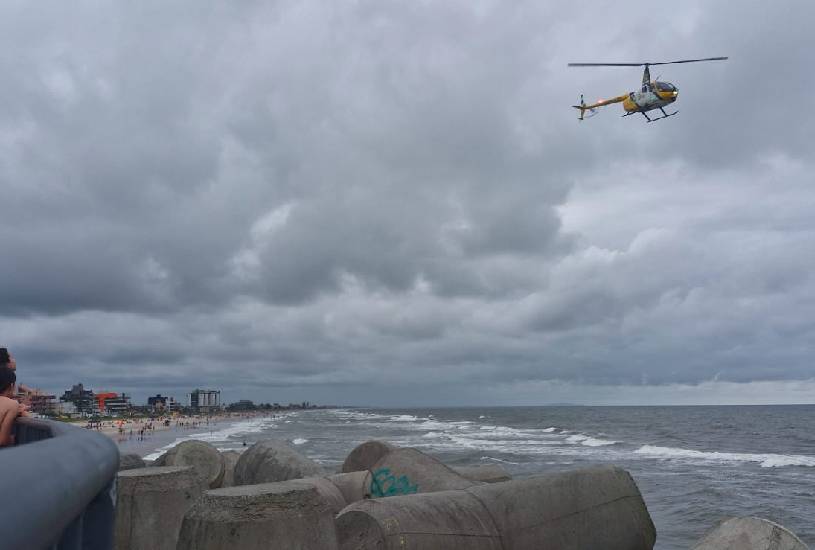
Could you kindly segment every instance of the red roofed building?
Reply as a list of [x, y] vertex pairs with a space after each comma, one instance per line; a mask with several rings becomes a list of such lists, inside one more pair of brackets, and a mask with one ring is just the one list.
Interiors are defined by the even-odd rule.
[[120, 395], [114, 392], [101, 392], [94, 394], [98, 404], [99, 412], [106, 412], [112, 415], [117, 415], [126, 412], [130, 407], [129, 396], [123, 393]]

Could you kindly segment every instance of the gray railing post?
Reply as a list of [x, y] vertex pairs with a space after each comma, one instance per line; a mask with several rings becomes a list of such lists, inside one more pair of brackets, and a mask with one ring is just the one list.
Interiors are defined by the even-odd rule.
[[26, 418], [16, 420], [16, 446], [0, 449], [0, 476], [3, 493], [15, 498], [0, 499], [0, 514], [6, 527], [0, 540], [0, 550], [11, 549], [108, 550], [113, 548], [113, 525], [115, 517], [115, 486], [119, 455], [117, 445], [107, 436], [60, 422]]
[[117, 484], [115, 476], [112, 481], [98, 494], [86, 509], [84, 514], [82, 550], [109, 550], [112, 546], [114, 528]]
[[81, 514], [64, 530], [56, 547], [57, 550], [81, 550], [81, 547], [83, 535], [83, 518]]

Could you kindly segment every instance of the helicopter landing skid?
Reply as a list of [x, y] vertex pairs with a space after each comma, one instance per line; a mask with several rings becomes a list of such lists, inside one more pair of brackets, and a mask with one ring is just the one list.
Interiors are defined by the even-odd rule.
[[622, 117], [630, 116], [639, 113], [643, 115], [646, 119], [648, 123], [664, 119], [673, 116], [677, 115], [680, 111], [676, 111], [672, 113], [668, 113], [664, 111], [661, 107], [660, 110], [663, 113], [663, 117], [653, 118], [648, 117], [645, 111], [634, 111], [626, 113]]
[[663, 110], [665, 109], [660, 108], [660, 110], [663, 114], [663, 116], [658, 118], [652, 119], [648, 118], [646, 114], [646, 118], [648, 119], [648, 122], [651, 122], [660, 120], [673, 116], [677, 115], [680, 111], [676, 111], [672, 113], [668, 113]]

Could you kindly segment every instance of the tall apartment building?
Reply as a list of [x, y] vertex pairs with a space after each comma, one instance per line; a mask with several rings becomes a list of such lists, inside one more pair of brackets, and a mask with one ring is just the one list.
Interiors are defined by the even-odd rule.
[[190, 407], [198, 412], [204, 413], [213, 411], [221, 408], [220, 399], [220, 390], [205, 390], [197, 389], [190, 393]]

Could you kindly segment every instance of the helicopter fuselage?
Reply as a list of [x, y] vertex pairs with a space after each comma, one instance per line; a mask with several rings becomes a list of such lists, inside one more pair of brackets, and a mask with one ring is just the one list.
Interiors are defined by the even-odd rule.
[[648, 86], [648, 90], [631, 92], [625, 96], [621, 96], [624, 110], [628, 113], [645, 112], [665, 107], [676, 101], [678, 94], [676, 87], [669, 83], [665, 82], [653, 82]]

